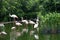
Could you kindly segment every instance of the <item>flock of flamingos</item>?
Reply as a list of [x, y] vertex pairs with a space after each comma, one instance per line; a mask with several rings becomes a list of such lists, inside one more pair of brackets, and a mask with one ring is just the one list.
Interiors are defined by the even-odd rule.
[[[15, 18], [19, 19], [18, 18], [18, 16], [14, 14], [11, 15], [10, 13], [9, 16], [10, 17], [14, 19], [13, 24], [14, 26], [12, 27], [11, 27], [10, 40], [16, 40], [17, 37], [21, 36], [24, 32], [28, 33], [29, 29], [27, 28], [28, 24], [31, 24], [33, 27], [31, 31], [30, 32], [30, 36], [33, 35], [36, 40], [39, 40], [39, 35], [38, 34], [34, 34], [37, 30], [38, 33], [39, 31], [39, 26], [38, 28], [39, 23], [39, 19], [38, 16], [35, 20], [35, 22], [31, 20], [27, 20], [23, 19], [23, 17], [20, 18], [23, 20], [19, 21], [16, 21]], [[5, 25], [4, 24], [6, 23], [0, 23], [0, 28], [2, 28], [1, 32], [0, 30], [0, 35], [3, 35], [1, 34], [6, 35], [7, 35], [7, 34], [4, 29]], [[17, 28], [15, 27], [17, 26], [21, 26], [22, 24], [23, 22], [26, 26], [23, 30], [22, 28], [22, 32], [17, 32], [16, 30]], [[7, 23], [9, 23], [8, 21]], [[16, 36], [13, 36], [14, 35]], [[16, 26], [15, 26], [15, 25], [16, 25]], [[36, 31], [35, 31], [35, 30], [36, 30]]]

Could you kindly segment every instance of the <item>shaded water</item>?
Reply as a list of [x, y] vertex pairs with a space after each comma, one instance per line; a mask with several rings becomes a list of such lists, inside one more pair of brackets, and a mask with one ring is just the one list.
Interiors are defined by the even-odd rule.
[[40, 39], [38, 40], [60, 40], [60, 34], [40, 34], [39, 38], [40, 36]]
[[16, 31], [12, 31], [10, 34], [10, 40], [16, 40]]
[[[6, 36], [5, 35], [1, 37], [0, 37], [0, 40], [35, 40], [34, 36], [30, 36], [29, 33], [25, 33], [21, 36], [16, 39], [16, 37], [13, 31], [12, 32], [10, 32], [11, 31], [11, 28], [13, 26], [7, 25], [5, 26], [6, 28], [7, 35]], [[60, 40], [60, 34], [40, 34], [39, 32], [38, 35], [39, 35], [39, 40]], [[1, 36], [1, 35], [0, 36]], [[5, 36], [5, 37], [4, 36]]]

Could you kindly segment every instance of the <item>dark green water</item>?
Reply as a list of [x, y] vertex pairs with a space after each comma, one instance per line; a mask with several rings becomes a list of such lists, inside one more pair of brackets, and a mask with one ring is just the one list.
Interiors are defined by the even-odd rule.
[[[42, 34], [38, 33], [39, 37], [39, 40], [60, 40], [60, 34]], [[12, 24], [8, 24], [5, 26], [5, 30], [7, 33], [7, 35], [3, 35], [1, 36], [0, 34], [0, 40], [10, 40], [10, 33], [11, 29], [12, 25], [11, 27]], [[29, 33], [24, 33], [24, 34], [16, 39], [17, 40], [35, 40], [34, 37], [29, 35]], [[20, 28], [22, 29], [22, 25]], [[30, 27], [29, 26], [29, 28], [30, 28]]]

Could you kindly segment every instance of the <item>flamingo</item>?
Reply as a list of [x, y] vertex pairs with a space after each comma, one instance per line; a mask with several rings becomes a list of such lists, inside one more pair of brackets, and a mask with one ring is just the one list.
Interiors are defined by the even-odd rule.
[[0, 33], [5, 35], [8, 34], [4, 31], [3, 31]]
[[36, 32], [39, 32], [39, 26], [38, 28], [39, 24], [37, 20], [36, 23], [34, 25], [34, 29], [38, 31]]
[[9, 14], [10, 17], [14, 18], [18, 18], [15, 14], [11, 14], [13, 15]]
[[17, 26], [17, 31], [19, 31], [20, 30], [19, 26], [23, 25], [21, 23], [16, 21], [15, 23]]
[[34, 28], [37, 28], [38, 26], [38, 22], [34, 24]]
[[20, 18], [22, 18], [22, 22], [26, 24], [28, 24], [28, 21], [27, 20], [23, 20], [23, 17]]
[[14, 19], [13, 25], [15, 26], [15, 18], [18, 18], [18, 16], [14, 14], [11, 15], [11, 14], [8, 15]]
[[31, 20], [29, 20], [29, 24], [34, 24], [36, 23]]
[[22, 24], [16, 21], [15, 24], [18, 26], [22, 25]]
[[40, 39], [39, 38], [39, 36], [35, 34], [34, 36], [36, 40]]

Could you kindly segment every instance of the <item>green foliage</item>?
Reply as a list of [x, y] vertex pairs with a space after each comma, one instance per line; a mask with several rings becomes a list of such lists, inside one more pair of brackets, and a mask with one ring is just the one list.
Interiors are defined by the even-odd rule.
[[[39, 11], [39, 0], [34, 0], [36, 1], [32, 0], [3, 0], [1, 4], [2, 8], [1, 9], [1, 13], [0, 14], [1, 14], [0, 18], [1, 16], [3, 20], [1, 21], [5, 21], [5, 18], [7, 22], [9, 13], [11, 14], [15, 14], [19, 16], [17, 17], [25, 16], [26, 14], [30, 16], [32, 17], [30, 18], [35, 18], [33, 17], [37, 15], [34, 15], [38, 13], [35, 13]], [[30, 15], [31, 14], [33, 15]], [[3, 16], [4, 16], [4, 17], [3, 18]], [[28, 16], [27, 15], [27, 17], [28, 17]]]
[[40, 14], [39, 18], [40, 16], [40, 29], [45, 29], [43, 28], [50, 29], [59, 29], [60, 23], [60, 13], [58, 13], [52, 12], [54, 13], [49, 13], [44, 16]]

